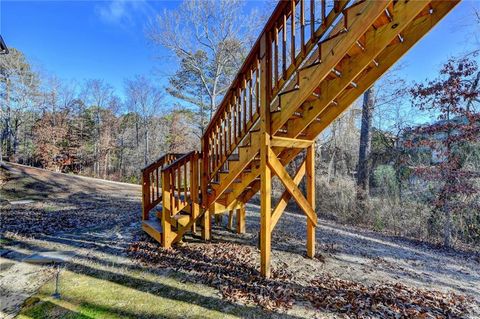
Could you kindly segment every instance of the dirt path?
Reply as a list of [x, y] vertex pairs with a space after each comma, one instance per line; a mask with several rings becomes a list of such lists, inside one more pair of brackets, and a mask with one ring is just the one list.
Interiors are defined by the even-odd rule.
[[[134, 264], [125, 254], [126, 247], [141, 234], [139, 219], [140, 215], [140, 188], [134, 185], [126, 185], [62, 175], [20, 167], [15, 173], [15, 187], [8, 183], [2, 191], [8, 195], [21, 193], [24, 188], [26, 195], [12, 196], [10, 200], [33, 199], [32, 203], [17, 205], [8, 204], [1, 207], [3, 242], [0, 277], [0, 289], [2, 293], [1, 317], [10, 318], [17, 312], [23, 301], [34, 293], [52, 274], [51, 268], [28, 265], [22, 262], [24, 257], [41, 250], [76, 251], [77, 256], [69, 268], [85, 273], [85, 269], [94, 269], [93, 265], [115, 274], [126, 274]], [[305, 217], [286, 211], [274, 230], [272, 260], [274, 267], [287, 269], [297, 275], [306, 284], [318, 275], [324, 274], [365, 284], [402, 283], [409, 286], [457, 293], [475, 298], [476, 307], [473, 311], [471, 318], [480, 317], [480, 263], [477, 256], [460, 252], [446, 251], [424, 244], [419, 244], [321, 220], [317, 232], [317, 250], [320, 258], [312, 260], [305, 257]], [[214, 227], [214, 242], [230, 242], [249, 247], [254, 251], [258, 240], [259, 218], [257, 205], [249, 204], [247, 208], [247, 235], [238, 235], [224, 228]], [[245, 317], [273, 316], [254, 309], [246, 310], [218, 300], [214, 306], [218, 311], [232, 313], [239, 311]], [[37, 222], [47, 229], [43, 234], [36, 233], [34, 238], [28, 238], [30, 227], [16, 221], [15, 216], [21, 216], [29, 221], [36, 220], [41, 216], [43, 220]], [[296, 305], [289, 311], [272, 315], [286, 318], [310, 317], [319, 313]], [[213, 288], [195, 286], [195, 292], [201, 291], [201, 295], [216, 296]], [[140, 288], [154, 295], [160, 294], [156, 285]], [[204, 244], [187, 238], [187, 245], [203, 247]], [[182, 300], [180, 294], [167, 298]], [[322, 314], [321, 317], [336, 317], [335, 314]], [[199, 302], [199, 306], [205, 307], [204, 302]]]

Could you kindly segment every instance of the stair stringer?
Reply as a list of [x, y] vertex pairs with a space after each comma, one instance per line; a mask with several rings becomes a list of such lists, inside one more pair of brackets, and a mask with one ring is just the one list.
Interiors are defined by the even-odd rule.
[[[339, 78], [343, 85], [355, 81], [358, 86], [345, 92], [340, 91], [339, 93], [312, 103], [315, 108], [308, 110], [313, 115], [306, 115], [309, 117], [308, 124], [303, 126], [298, 122], [291, 126], [298, 128], [286, 135], [291, 138], [297, 138], [301, 133], [305, 133], [304, 139], [313, 140], [341, 114], [399, 59], [413, 46], [459, 2], [457, 1], [441, 1], [433, 3], [428, 9], [433, 11], [427, 15], [421, 13], [426, 7], [427, 3], [414, 8], [416, 15], [402, 15], [408, 22], [398, 20], [398, 15], [394, 15], [394, 21], [377, 30], [377, 33], [390, 32], [392, 25], [397, 24], [402, 26], [398, 31], [403, 33], [403, 42], [393, 43], [391, 34], [376, 47], [383, 47], [382, 52], [375, 54], [369, 54], [367, 58], [361, 58], [356, 69], [348, 68], [350, 73], [345, 73], [343, 78]], [[260, 182], [254, 180], [260, 176], [260, 167], [255, 167], [247, 176], [245, 182], [241, 184], [246, 186], [237, 188], [227, 196], [226, 206], [228, 207], [236, 201], [246, 202], [260, 190]], [[281, 160], [284, 165], [288, 164], [300, 153], [302, 149], [284, 148], [278, 148], [273, 150]], [[335, 100], [338, 96], [336, 106], [323, 105], [319, 106], [322, 100]], [[313, 120], [326, 111], [325, 116], [319, 121]], [[368, 68], [375, 57], [378, 65]], [[345, 94], [339, 97], [342, 92]]]

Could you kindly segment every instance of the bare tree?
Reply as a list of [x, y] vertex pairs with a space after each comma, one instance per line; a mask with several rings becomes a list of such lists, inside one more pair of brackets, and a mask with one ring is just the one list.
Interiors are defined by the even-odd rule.
[[168, 93], [191, 106], [195, 106], [200, 117], [200, 129], [204, 129], [221, 98], [228, 89], [233, 77], [239, 68], [246, 54], [246, 48], [251, 45], [252, 24], [245, 23], [246, 17], [242, 16], [243, 2], [239, 0], [194, 0], [182, 2], [178, 9], [164, 11], [162, 15], [158, 15], [150, 27], [147, 36], [153, 43], [163, 46], [171, 51], [179, 63], [179, 68], [169, 79]]
[[152, 81], [144, 76], [137, 76], [132, 80], [127, 80], [125, 83], [125, 88], [127, 99], [126, 103], [128, 110], [136, 115], [136, 128], [137, 144], [138, 142], [139, 126], [140, 124], [143, 131], [144, 153], [143, 155], [144, 159], [144, 165], [147, 165], [150, 158], [149, 135], [150, 137], [150, 123], [153, 119], [153, 115], [158, 114], [158, 112], [161, 107], [163, 97], [161, 91], [154, 85]]
[[93, 155], [94, 163], [93, 172], [95, 177], [100, 177], [100, 156], [101, 158], [100, 142], [102, 126], [102, 117], [101, 115], [102, 109], [106, 109], [111, 103], [113, 96], [113, 88], [102, 80], [95, 79], [93, 80], [87, 80], [84, 85], [83, 95], [87, 105], [90, 105], [94, 127], [94, 133], [93, 137], [94, 141], [94, 150]]
[[38, 95], [38, 86], [39, 80], [37, 75], [32, 69], [29, 63], [23, 53], [11, 47], [9, 55], [0, 55], [0, 126], [1, 130], [0, 139], [0, 157], [3, 157], [3, 145], [6, 144], [6, 156], [11, 158], [15, 157], [17, 151], [19, 131], [23, 121], [22, 112], [35, 106]]

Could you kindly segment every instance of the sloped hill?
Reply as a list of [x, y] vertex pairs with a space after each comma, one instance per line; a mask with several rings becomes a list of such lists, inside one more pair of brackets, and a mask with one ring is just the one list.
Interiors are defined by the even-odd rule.
[[[0, 198], [3, 200], [0, 204], [1, 222], [0, 229], [2, 233], [6, 231], [22, 234], [51, 234], [55, 232], [100, 225], [137, 220], [139, 216], [140, 200], [140, 185], [113, 182], [92, 178], [53, 172], [41, 169], [15, 164], [8, 164], [1, 168]], [[119, 214], [129, 214], [119, 219], [117, 218]]]

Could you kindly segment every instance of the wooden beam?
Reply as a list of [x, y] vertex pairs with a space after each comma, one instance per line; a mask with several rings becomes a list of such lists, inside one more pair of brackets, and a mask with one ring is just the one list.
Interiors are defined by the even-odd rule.
[[[404, 41], [401, 43], [389, 45], [380, 53], [375, 53], [378, 65], [359, 77], [354, 79], [357, 84], [357, 88], [350, 90], [338, 100], [336, 107], [325, 108], [320, 114], [321, 121], [314, 121], [314, 119], [318, 117], [318, 113], [310, 117], [313, 122], [305, 129], [302, 129], [300, 132], [293, 128], [293, 131], [289, 131], [290, 137], [294, 137], [302, 131], [306, 133], [306, 139], [314, 139], [367, 89], [383, 74], [424, 36], [458, 4], [459, 0], [453, 1], [438, 1], [430, 2], [433, 10], [432, 14], [423, 16], [415, 19], [402, 31]], [[299, 153], [299, 149], [286, 149], [280, 155], [284, 162], [288, 163]], [[303, 112], [304, 119], [308, 117], [308, 112]], [[348, 71], [344, 70], [343, 77], [346, 77]], [[358, 57], [357, 62], [362, 58]], [[396, 5], [401, 4], [398, 1]]]
[[[358, 55], [347, 60], [342, 65], [342, 76], [331, 80], [325, 80], [320, 84], [319, 89], [321, 93], [318, 99], [306, 106], [302, 118], [293, 119], [288, 122], [288, 127], [289, 137], [294, 138], [298, 136], [307, 125], [315, 121], [321, 112], [327, 108], [333, 100], [338, 97], [363, 70], [369, 66], [371, 62], [378, 54], [382, 50], [390, 44], [400, 31], [404, 29], [427, 4], [425, 1], [413, 1], [403, 2], [397, 2], [394, 8], [393, 15], [393, 21], [377, 29], [366, 32], [365, 50]], [[357, 88], [351, 91], [357, 91]], [[393, 28], [394, 24], [397, 27]]]
[[281, 96], [282, 112], [275, 113], [272, 117], [272, 133], [274, 134], [289, 120], [291, 116], [306, 99], [310, 97], [320, 82], [326, 78], [331, 71], [340, 61], [354, 44], [358, 38], [371, 26], [372, 21], [375, 21], [378, 16], [382, 14], [391, 1], [366, 1], [351, 8], [348, 13], [349, 19], [348, 23], [351, 28], [346, 32], [341, 34], [335, 38], [326, 42], [321, 45], [321, 60], [323, 62], [316, 65], [299, 71], [299, 89]]
[[[270, 49], [269, 51], [270, 43], [266, 35], [262, 35], [260, 46], [261, 70], [261, 98], [260, 121], [260, 156], [261, 178], [261, 214], [260, 237], [261, 265], [260, 269], [261, 273], [264, 277], [269, 278], [271, 273], [270, 265], [271, 245], [271, 172], [268, 164], [269, 160], [270, 144], [271, 137], [270, 132], [270, 90], [271, 85], [270, 72]], [[276, 64], [275, 69], [277, 68]]]
[[365, 91], [397, 61], [425, 35], [451, 10], [460, 2], [458, 1], [435, 1], [431, 3], [433, 11], [432, 14], [420, 17], [411, 22], [402, 32], [404, 39], [402, 43], [387, 46], [382, 52], [377, 55], [378, 66], [370, 69], [367, 73], [355, 80], [358, 86], [355, 90], [350, 90], [337, 101], [338, 105], [334, 108], [327, 108], [320, 114], [321, 122], [316, 121], [309, 125], [306, 131], [308, 138], [314, 138], [321, 132]]
[[296, 201], [302, 210], [304, 211], [308, 218], [313, 224], [315, 227], [317, 224], [317, 220], [316, 215], [313, 209], [307, 200], [303, 195], [300, 190], [294, 182], [290, 177], [288, 173], [282, 164], [278, 159], [271, 149], [269, 149], [269, 157], [268, 166], [273, 170], [285, 187]]
[[[326, 112], [321, 113], [321, 121], [314, 121], [318, 114], [310, 117], [313, 122], [309, 125], [307, 129], [302, 129], [298, 134], [302, 131], [306, 133], [306, 139], [313, 139], [319, 134], [342, 112], [361, 95], [363, 91], [369, 87], [397, 61], [404, 54], [443, 18], [460, 2], [456, 0], [454, 1], [438, 1], [430, 2], [433, 10], [432, 14], [416, 18], [401, 32], [405, 42], [401, 43], [388, 45], [381, 53], [375, 53], [378, 66], [371, 69], [360, 77], [355, 79], [358, 87], [349, 91], [337, 101], [339, 105], [327, 109]], [[276, 151], [283, 163], [289, 163], [302, 150], [298, 149], [286, 149], [282, 152]], [[247, 200], [257, 192], [260, 188], [260, 183], [254, 183], [252, 189], [248, 192], [249, 196], [243, 196], [241, 200]], [[255, 169], [247, 175], [250, 181], [260, 175], [260, 169]], [[343, 76], [350, 71], [343, 69]], [[308, 111], [302, 114], [305, 118]], [[396, 6], [400, 5], [401, 2], [397, 2]], [[229, 197], [229, 202], [234, 199]], [[361, 56], [355, 59], [361, 59]], [[289, 134], [291, 133], [289, 125]], [[293, 134], [289, 137], [295, 137]], [[276, 116], [275, 113], [271, 116]], [[344, 83], [350, 82], [350, 80]]]
[[237, 208], [237, 215], [236, 219], [237, 223], [237, 233], [240, 234], [244, 234], [245, 232], [246, 217], [245, 204], [244, 204]]
[[313, 141], [311, 140], [298, 139], [294, 138], [283, 137], [274, 136], [271, 140], [271, 144], [270, 142], [271, 147], [295, 148], [306, 148], [312, 145]]
[[[307, 196], [307, 200], [315, 213], [315, 147], [313, 143], [311, 146], [307, 148], [307, 152], [305, 161], [306, 163], [306, 180]], [[307, 221], [307, 257], [313, 258], [315, 254], [315, 226], [309, 218]]]
[[[288, 190], [285, 190], [282, 195], [279, 202], [278, 203], [273, 211], [272, 216], [271, 226], [272, 232], [282, 214], [292, 196]], [[306, 169], [306, 165], [305, 161], [303, 161], [294, 176], [293, 181], [297, 186], [305, 175]]]

